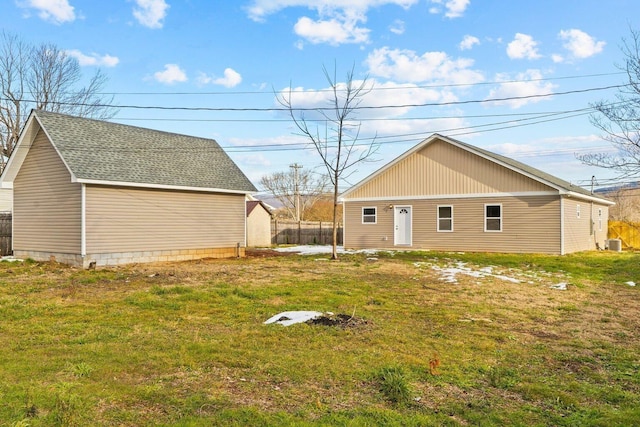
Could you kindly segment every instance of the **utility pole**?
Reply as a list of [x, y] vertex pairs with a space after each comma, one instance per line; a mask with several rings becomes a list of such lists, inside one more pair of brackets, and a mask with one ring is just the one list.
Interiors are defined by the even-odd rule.
[[300, 199], [299, 184], [299, 180], [298, 169], [300, 169], [304, 166], [295, 163], [289, 166], [294, 170], [294, 201], [295, 207], [296, 221], [300, 222]]

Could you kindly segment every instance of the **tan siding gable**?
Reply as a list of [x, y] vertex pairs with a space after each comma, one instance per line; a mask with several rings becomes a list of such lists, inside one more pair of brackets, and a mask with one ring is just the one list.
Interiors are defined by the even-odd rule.
[[47, 251], [65, 253], [79, 253], [81, 244], [81, 184], [71, 183], [71, 176], [44, 133], [39, 131], [14, 181], [14, 233], [13, 240], [14, 250]]
[[403, 159], [349, 194], [347, 199], [354, 199], [384, 197], [406, 197], [432, 195], [443, 195], [532, 192], [551, 191], [552, 188], [517, 172], [465, 150], [443, 141], [436, 140], [420, 150]]
[[245, 237], [245, 196], [241, 195], [137, 189], [118, 187], [87, 186], [86, 193], [87, 254], [98, 253], [215, 248], [235, 248], [238, 243], [244, 247]]

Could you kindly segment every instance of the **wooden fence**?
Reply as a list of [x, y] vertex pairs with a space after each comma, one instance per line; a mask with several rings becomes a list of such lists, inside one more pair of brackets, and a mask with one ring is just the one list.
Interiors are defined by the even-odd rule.
[[636, 249], [640, 248], [640, 223], [636, 222], [616, 221], [609, 221], [608, 232], [608, 237], [612, 239], [620, 239], [622, 244], [622, 248], [627, 249]]
[[[314, 244], [332, 244], [332, 222], [306, 221], [300, 221], [272, 220], [271, 227], [272, 244], [276, 245], [283, 244], [299, 244], [303, 245]], [[338, 244], [342, 245], [343, 229], [341, 224], [338, 225], [337, 236]]]
[[0, 213], [0, 256], [4, 256], [12, 254], [12, 213]]

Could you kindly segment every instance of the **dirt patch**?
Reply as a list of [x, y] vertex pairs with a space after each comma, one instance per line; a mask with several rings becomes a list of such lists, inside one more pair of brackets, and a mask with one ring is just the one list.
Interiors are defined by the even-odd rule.
[[357, 317], [345, 314], [339, 314], [335, 315], [324, 315], [307, 321], [306, 323], [310, 325], [315, 325], [336, 327], [344, 329], [360, 327], [368, 325], [369, 323], [367, 320]]
[[252, 249], [247, 248], [245, 251], [245, 256], [248, 258], [262, 258], [279, 257], [283, 257], [295, 255], [300, 254], [297, 252], [282, 252], [271, 249], [260, 249], [250, 248]]

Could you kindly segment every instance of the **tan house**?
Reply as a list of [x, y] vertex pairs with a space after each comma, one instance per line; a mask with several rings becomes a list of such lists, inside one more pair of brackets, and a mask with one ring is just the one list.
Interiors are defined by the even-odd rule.
[[271, 246], [271, 224], [272, 214], [271, 212], [265, 203], [259, 200], [249, 200], [246, 202], [247, 206], [246, 212], [247, 218], [247, 247], [267, 247]]
[[245, 196], [257, 190], [235, 164], [214, 140], [162, 132], [148, 129], [42, 111], [32, 111], [0, 181], [0, 187], [13, 189], [13, 252], [16, 257], [58, 261], [84, 267], [216, 257], [244, 256], [246, 224]]
[[434, 134], [341, 195], [344, 206], [344, 247], [353, 249], [374, 248], [461, 251], [562, 254], [605, 247], [609, 206], [614, 203], [570, 183], [511, 159], [438, 134]]

